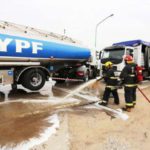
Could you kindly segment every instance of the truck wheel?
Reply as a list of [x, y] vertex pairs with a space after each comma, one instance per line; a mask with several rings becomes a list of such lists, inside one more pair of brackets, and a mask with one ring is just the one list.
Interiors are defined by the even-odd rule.
[[43, 73], [44, 72], [38, 69], [31, 69], [33, 70], [29, 70], [25, 72], [22, 78], [22, 84], [24, 87], [33, 91], [39, 90], [40, 89], [44, 86], [46, 78], [45, 79], [45, 74]]

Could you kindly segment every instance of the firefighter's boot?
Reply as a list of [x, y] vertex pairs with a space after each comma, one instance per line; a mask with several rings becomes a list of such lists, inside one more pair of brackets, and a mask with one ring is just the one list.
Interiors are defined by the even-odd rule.
[[107, 104], [107, 101], [101, 101], [103, 102], [99, 102], [98, 104], [103, 106], [107, 106], [108, 102]]
[[120, 103], [120, 102], [115, 100], [114, 103], [114, 104], [119, 105]]
[[121, 109], [124, 111], [131, 112], [132, 108], [133, 107], [127, 107], [127, 106]]
[[136, 101], [133, 101], [133, 109], [135, 107], [136, 103]]

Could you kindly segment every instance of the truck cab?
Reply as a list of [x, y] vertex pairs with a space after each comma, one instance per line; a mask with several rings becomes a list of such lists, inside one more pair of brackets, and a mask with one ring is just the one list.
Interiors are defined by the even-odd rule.
[[101, 54], [100, 67], [100, 75], [102, 76], [105, 69], [103, 68], [105, 68], [104, 65], [107, 61], [111, 61], [113, 63], [113, 67], [115, 70], [116, 75], [119, 75], [125, 64], [124, 60], [123, 59], [124, 56], [128, 54], [132, 54], [133, 56], [133, 49], [132, 47], [118, 46], [110, 46], [112, 47], [107, 47], [104, 49], [103, 50]]
[[135, 63], [144, 68], [144, 69], [143, 73], [144, 77], [148, 77], [150, 74], [150, 43], [142, 41], [143, 40], [135, 40], [131, 41], [128, 41], [116, 43], [115, 42], [112, 46], [104, 48], [101, 52], [100, 61], [100, 75], [102, 76], [104, 72], [104, 65], [107, 61], [111, 61], [113, 64], [113, 68], [114, 68], [116, 72], [115, 72], [117, 76], [119, 76], [121, 72], [125, 65], [124, 59], [123, 59], [125, 55], [131, 55], [133, 58]]

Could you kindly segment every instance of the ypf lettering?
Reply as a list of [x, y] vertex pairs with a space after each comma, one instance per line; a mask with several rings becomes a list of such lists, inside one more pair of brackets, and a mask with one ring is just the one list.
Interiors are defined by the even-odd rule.
[[[22, 49], [27, 49], [31, 47], [31, 45], [28, 41], [22, 40], [16, 40], [16, 51], [17, 53], [21, 53], [22, 51]], [[39, 50], [43, 50], [42, 46], [44, 45], [41, 43], [36, 42], [32, 42], [32, 52], [33, 54], [37, 54], [38, 49]]]
[[24, 49], [30, 48], [30, 43], [28, 41], [20, 40], [16, 40], [16, 51], [17, 53], [21, 53], [23, 48]]
[[39, 50], [43, 50], [43, 46], [42, 48], [43, 44], [42, 43], [34, 42], [32, 42], [32, 52], [33, 54], [37, 54], [38, 49]]
[[[31, 47], [32, 49], [32, 53], [34, 54], [38, 54], [36, 53], [40, 50], [43, 50], [43, 44], [38, 42], [31, 42], [31, 43], [25, 40], [20, 40], [16, 39], [15, 41], [16, 45], [16, 52], [18, 53], [22, 53], [23, 50], [28, 49]], [[13, 43], [13, 39], [11, 38], [7, 38], [3, 40], [1, 38], [0, 41], [0, 52], [7, 52], [8, 48], [8, 47], [11, 43], [12, 41]]]
[[7, 47], [11, 42], [13, 39], [7, 38], [6, 39], [2, 41], [2, 39], [0, 39], [0, 51], [3, 52], [7, 52]]

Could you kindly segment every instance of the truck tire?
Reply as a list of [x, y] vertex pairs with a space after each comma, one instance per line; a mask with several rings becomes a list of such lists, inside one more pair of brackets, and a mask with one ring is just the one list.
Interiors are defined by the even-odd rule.
[[26, 71], [23, 76], [22, 79], [22, 85], [26, 88], [31, 90], [34, 91], [41, 89], [44, 85], [46, 80], [45, 75], [43, 71], [39, 69], [31, 69], [27, 71]]

